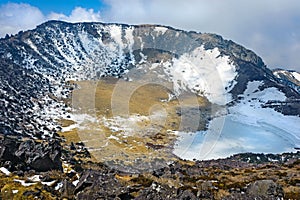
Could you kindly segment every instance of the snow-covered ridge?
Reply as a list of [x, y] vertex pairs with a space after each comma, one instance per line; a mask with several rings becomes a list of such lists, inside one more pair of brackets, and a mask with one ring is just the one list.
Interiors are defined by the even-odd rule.
[[295, 71], [284, 70], [278, 69], [280, 70], [274, 70], [273, 73], [276, 77], [281, 79], [283, 78], [287, 79], [292, 82], [293, 82], [298, 85], [300, 85], [300, 73], [299, 73]]
[[287, 70], [279, 69], [275, 69], [273, 72], [273, 73], [279, 80], [279, 81], [288, 86], [294, 89], [300, 94], [300, 73], [296, 72], [297, 71]]
[[[89, 29], [80, 24], [74, 25], [77, 29], [73, 30], [68, 27], [55, 24], [46, 28], [48, 37], [47, 48], [39, 48], [44, 33], [35, 33], [24, 42], [46, 62], [57, 69], [43, 72], [44, 69], [36, 65], [38, 59], [26, 54], [24, 58], [23, 65], [27, 66], [43, 74], [48, 74], [47, 76], [55, 87], [56, 95], [60, 96], [62, 89], [60, 87], [62, 79], [69, 80], [85, 80], [96, 79], [103, 76], [121, 76], [128, 72], [130, 67], [135, 65], [135, 57], [132, 52], [143, 48], [136, 45], [144, 45], [143, 39], [144, 35], [140, 30], [136, 31], [134, 26], [125, 26], [114, 24], [107, 25], [99, 24], [93, 24], [90, 28], [96, 30], [98, 36], [92, 35]], [[225, 104], [231, 101], [230, 90], [234, 87], [235, 83], [234, 79], [237, 74], [234, 64], [230, 61], [229, 56], [221, 56], [220, 51], [216, 48], [209, 50], [204, 49], [204, 45], [193, 49], [189, 52], [182, 54], [178, 59], [174, 58], [170, 66], [164, 66], [164, 70], [170, 81], [173, 82], [175, 93], [179, 94], [181, 90], [188, 89], [196, 93], [206, 96], [212, 103]], [[152, 31], [158, 34], [157, 37], [166, 34], [168, 27], [154, 26]], [[154, 48], [158, 45], [154, 43], [146, 46], [148, 48]], [[151, 32], [153, 38], [155, 34]], [[142, 37], [137, 35], [141, 33]], [[56, 66], [58, 62], [60, 66]]]
[[[72, 79], [93, 79], [97, 77], [110, 75], [117, 76], [123, 73], [126, 68], [124, 50], [128, 50], [132, 45], [132, 28], [127, 29], [124, 37], [123, 37], [122, 29], [119, 25], [103, 26], [99, 25], [96, 29], [100, 31], [98, 33], [101, 38], [104, 33], [109, 33], [112, 40], [105, 44], [104, 41], [99, 38], [93, 36], [86, 30], [82, 29], [74, 31], [64, 27], [56, 26], [47, 28], [47, 34], [49, 35], [48, 48], [42, 49], [36, 48], [41, 45], [37, 38], [42, 37], [38, 34], [36, 34], [24, 41], [49, 64], [58, 69], [55, 71], [49, 71], [49, 73], [60, 71], [65, 78]], [[31, 58], [26, 58], [24, 62], [32, 63]], [[39, 71], [42, 69], [35, 66], [35, 71]], [[62, 67], [55, 66], [58, 62]], [[122, 38], [128, 38], [124, 41]]]

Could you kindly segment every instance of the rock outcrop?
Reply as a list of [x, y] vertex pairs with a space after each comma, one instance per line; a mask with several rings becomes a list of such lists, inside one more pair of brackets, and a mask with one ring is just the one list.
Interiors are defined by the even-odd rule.
[[61, 147], [59, 142], [54, 140], [46, 142], [40, 143], [30, 139], [25, 141], [20, 141], [6, 137], [5, 137], [0, 140], [0, 161], [1, 165], [12, 171], [25, 170], [27, 171], [31, 169], [39, 172], [43, 172], [51, 170], [62, 170], [61, 153]]

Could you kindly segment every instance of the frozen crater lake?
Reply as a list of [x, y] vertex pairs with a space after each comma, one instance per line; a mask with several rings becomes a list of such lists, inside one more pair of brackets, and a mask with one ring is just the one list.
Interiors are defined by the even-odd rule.
[[234, 106], [228, 108], [228, 114], [223, 116], [214, 118], [210, 123], [207, 131], [202, 131], [193, 133], [179, 132], [179, 138], [174, 148], [174, 153], [178, 156], [184, 159], [191, 159], [205, 160], [223, 158], [239, 153], [251, 152], [256, 153], [279, 153], [296, 151], [300, 146], [300, 118], [296, 116], [286, 116], [270, 108], [262, 108], [262, 103], [272, 100], [285, 100], [285, 95], [275, 88], [268, 88], [260, 92], [258, 88], [262, 83], [258, 81], [249, 82], [247, 89], [242, 96], [243, 100]]

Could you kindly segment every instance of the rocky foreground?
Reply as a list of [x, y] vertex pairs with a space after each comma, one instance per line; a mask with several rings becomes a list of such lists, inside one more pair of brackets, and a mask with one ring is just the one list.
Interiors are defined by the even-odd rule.
[[236, 155], [226, 159], [206, 161], [195, 161], [195, 162], [180, 160], [169, 163], [166, 167], [147, 172], [135, 173], [130, 173], [110, 168], [102, 163], [94, 161], [82, 143], [67, 145], [60, 140], [54, 139], [45, 142], [8, 137], [1, 137], [0, 144], [0, 177], [1, 199], [279, 199], [300, 199], [300, 152], [276, 155], [270, 154], [255, 154], [249, 153]]

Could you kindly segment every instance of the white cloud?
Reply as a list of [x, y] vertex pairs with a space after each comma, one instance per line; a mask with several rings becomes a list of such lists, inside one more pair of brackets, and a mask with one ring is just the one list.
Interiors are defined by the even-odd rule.
[[16, 33], [21, 30], [31, 29], [33, 28], [38, 24], [42, 23], [45, 19], [44, 15], [42, 13], [38, 8], [30, 6], [31, 5], [26, 4], [22, 4], [8, 3], [9, 4], [2, 5], [0, 8], [0, 37], [2, 37], [6, 34], [12, 34]]
[[60, 14], [52, 12], [47, 18], [50, 19], [60, 20], [70, 22], [86, 22], [101, 21], [101, 17], [100, 12], [94, 12], [94, 10], [92, 9], [87, 9], [79, 7], [76, 7], [72, 12], [70, 16], [67, 16], [63, 14]]
[[6, 34], [15, 34], [21, 30], [33, 29], [38, 25], [48, 20], [61, 20], [71, 22], [82, 22], [101, 21], [101, 17], [100, 12], [96, 12], [92, 9], [87, 9], [79, 7], [74, 8], [74, 9], [69, 16], [63, 15], [65, 14], [57, 13], [53, 12], [48, 15], [44, 15], [37, 7], [32, 6], [28, 4], [24, 4], [8, 3], [0, 7], [0, 37], [2, 37]]

